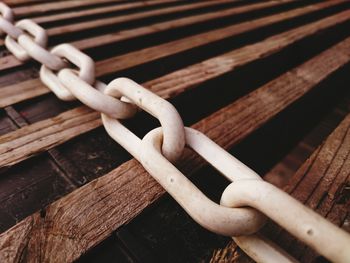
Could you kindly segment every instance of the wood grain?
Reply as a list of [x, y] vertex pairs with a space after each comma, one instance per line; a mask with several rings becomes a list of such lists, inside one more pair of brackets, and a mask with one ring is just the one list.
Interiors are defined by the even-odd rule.
[[[350, 94], [345, 94], [345, 97], [342, 97], [340, 102], [329, 112], [325, 114], [315, 127], [304, 136], [302, 140], [297, 143], [283, 158], [271, 169], [264, 175], [264, 180], [266, 180], [281, 188], [287, 185], [291, 178], [304, 163], [324, 141], [350, 112]], [[323, 113], [316, 110], [318, 115]], [[314, 119], [318, 119], [313, 113]], [[327, 103], [331, 100], [330, 98]]]
[[[249, 12], [263, 8], [275, 6], [289, 1], [290, 0], [285, 0], [281, 2], [266, 2], [230, 8], [218, 12], [206, 13], [172, 20], [135, 28], [128, 30], [122, 30], [115, 33], [105, 34], [101, 36], [92, 37], [71, 42], [72, 44], [82, 50], [118, 42], [147, 35], [150, 34], [162, 32], [170, 29], [174, 29], [203, 22], [207, 22], [216, 19]], [[23, 64], [18, 60], [12, 55], [8, 55], [0, 58], [0, 70], [8, 69]], [[343, 2], [342, 0], [333, 2], [323, 3], [318, 8], [327, 7], [331, 5]], [[186, 5], [181, 9], [198, 8], [198, 3], [194, 5]], [[171, 9], [171, 13], [166, 8], [165, 12], [168, 14], [175, 12], [179, 11], [179, 7]], [[227, 0], [222, 0], [220, 1], [210, 2], [218, 4], [227, 2]], [[208, 3], [201, 3], [201, 7], [203, 4], [208, 5]], [[319, 6], [315, 6], [316, 9]]]
[[134, 8], [144, 7], [156, 5], [164, 3], [171, 3], [179, 0], [155, 0], [153, 1], [143, 1], [127, 3], [121, 3], [117, 5], [99, 7], [90, 9], [79, 10], [69, 11], [62, 13], [51, 15], [49, 16], [45, 15], [33, 18], [32, 20], [39, 24], [43, 23], [52, 22], [57, 22], [62, 20], [75, 18], [93, 15], [108, 13], [119, 11], [123, 11]]
[[123, 1], [121, 0], [91, 0], [87, 1], [83, 0], [73, 0], [71, 1], [62, 1], [43, 3], [38, 3], [33, 5], [27, 6], [22, 6], [13, 8], [16, 17], [29, 16], [27, 15], [41, 14], [50, 11], [55, 11], [62, 10], [70, 8], [76, 8], [96, 5], [116, 2], [117, 3]]
[[[321, 20], [271, 37], [258, 43], [234, 50], [228, 53], [202, 62], [153, 81], [151, 85], [160, 87], [162, 90], [164, 85], [169, 85], [173, 80], [178, 81], [183, 81], [183, 85], [189, 84], [194, 85], [197, 81], [202, 82], [230, 71], [237, 67], [244, 65], [260, 57], [266, 56], [276, 52], [287, 46], [292, 44], [301, 39], [317, 32], [345, 21], [350, 18], [350, 11], [345, 11]], [[115, 72], [153, 60], [201, 45], [208, 43], [208, 39], [221, 39], [254, 29], [264, 25], [290, 18], [326, 7], [329, 3], [325, 4], [317, 5], [294, 10], [260, 19], [256, 22], [252, 21], [232, 26], [225, 30], [216, 30], [202, 34], [149, 48], [108, 59], [96, 63], [97, 72], [97, 76], [101, 76], [111, 72]], [[4, 107], [31, 98], [50, 92], [39, 79], [33, 79], [2, 88], [0, 98], [0, 107]], [[175, 86], [173, 91], [166, 89], [170, 92], [174, 92], [178, 89]], [[208, 74], [205, 70], [209, 70], [212, 74]], [[213, 68], [220, 64], [220, 68]]]
[[[119, 23], [123, 23], [130, 22], [136, 20], [153, 17], [159, 15], [164, 15], [171, 14], [177, 12], [192, 10], [198, 8], [204, 7], [213, 6], [217, 4], [228, 2], [230, 0], [219, 0], [217, 1], [207, 1], [189, 4], [178, 2], [181, 4], [177, 6], [158, 9], [143, 12], [139, 12], [132, 14], [122, 15], [111, 17], [103, 18], [70, 24], [51, 28], [46, 30], [49, 36], [54, 36], [76, 32], [84, 30], [92, 29], [105, 26], [117, 25]], [[0, 39], [0, 46], [4, 46], [4, 42], [3, 39]], [[83, 1], [85, 4], [94, 3], [90, 1], [89, 2]], [[55, 8], [59, 5], [54, 4]], [[69, 1], [74, 4], [75, 1]], [[168, 0], [170, 1], [176, 1], [178, 0]], [[48, 3], [48, 5], [52, 5], [52, 3]], [[114, 1], [112, 0], [104, 0], [107, 1]], [[80, 0], [76, 1], [80, 3]]]
[[35, 3], [43, 1], [44, 0], [4, 0], [3, 2], [10, 6], [12, 6], [12, 7], [16, 5], [23, 4], [28, 4]]
[[317, 7], [314, 6], [304, 7], [289, 11], [241, 23], [229, 26], [203, 33], [184, 38], [159, 45], [147, 48], [119, 56], [107, 59], [98, 63], [97, 69], [97, 75], [109, 74], [126, 68], [130, 68], [147, 62], [162, 58], [191, 49], [195, 48], [231, 37], [275, 23], [305, 14], [314, 11], [319, 8], [324, 8], [325, 4]]
[[[71, 262], [106, 238], [116, 229], [129, 221], [164, 194], [164, 190], [153, 180], [135, 160], [130, 160], [109, 173], [89, 183], [48, 206], [44, 212], [34, 214], [0, 235], [0, 261], [9, 262], [30, 261]], [[230, 148], [269, 120], [314, 87], [320, 81], [349, 61], [350, 57], [349, 51], [350, 37], [335, 46], [256, 90], [192, 126], [206, 134], [226, 149]], [[187, 174], [193, 173], [205, 164], [202, 159], [187, 150], [179, 165]]]
[[[264, 41], [241, 48], [220, 56], [172, 73], [143, 84], [152, 91], [165, 98], [173, 97], [199, 84], [228, 72], [239, 66], [246, 64], [256, 59], [263, 57], [279, 50], [308, 34], [301, 34], [300, 29], [305, 30], [305, 26], [269, 38]], [[87, 131], [91, 130], [90, 125], [84, 122], [80, 125], [74, 124], [74, 133], [69, 133], [65, 129], [70, 130], [72, 127], [68, 125], [63, 128], [59, 125], [54, 126], [43, 133], [39, 128], [43, 125], [44, 129], [57, 120], [48, 119], [37, 123], [34, 129], [29, 126], [10, 133], [7, 135], [0, 137], [0, 141], [7, 144], [0, 153], [0, 167], [13, 165], [34, 155], [64, 142], [64, 138], [72, 138]], [[313, 33], [329, 24], [329, 20], [339, 22], [339, 14], [320, 21], [316, 22], [305, 31], [309, 34]], [[339, 50], [334, 49], [334, 53], [337, 58], [336, 62], [331, 61], [330, 63], [338, 68], [348, 62], [347, 52], [342, 48]], [[318, 72], [303, 76], [308, 81], [315, 83], [319, 83], [328, 74], [333, 73], [333, 69], [330, 65], [325, 75], [319, 75]], [[69, 111], [68, 114], [62, 113], [58, 119], [66, 121], [69, 125], [69, 118], [76, 118], [78, 124], [81, 116], [74, 116], [75, 111]], [[350, 18], [350, 10], [343, 13], [342, 19]], [[340, 47], [347, 46], [347, 41], [339, 44]], [[65, 137], [55, 136], [64, 131]], [[29, 141], [25, 141], [21, 138], [25, 134]], [[321, 59], [320, 64], [324, 64]], [[41, 138], [44, 135], [48, 137]]]
[[[323, 216], [335, 224], [341, 226], [349, 213], [349, 201], [340, 201], [348, 198], [345, 188], [350, 184], [350, 115], [348, 115], [332, 133], [322, 145], [318, 147], [308, 160], [304, 163], [291, 179], [289, 184], [284, 188], [288, 193]], [[306, 247], [301, 242], [297, 242], [292, 236], [284, 231], [271, 222], [264, 231], [268, 233], [281, 234], [276, 240], [279, 244], [302, 262], [315, 262], [318, 256], [312, 249]], [[237, 251], [236, 245], [232, 242], [227, 247], [214, 252], [211, 262], [239, 262], [245, 257], [242, 253]]]
[[[0, 138], [1, 149], [0, 150], [0, 154], [2, 154], [1, 161], [4, 162], [11, 161], [17, 162], [21, 159], [21, 152], [25, 151], [28, 155], [28, 157], [32, 155], [37, 154], [38, 150], [43, 151], [47, 150], [80, 134], [91, 130], [101, 125], [101, 121], [97, 112], [93, 111], [86, 107], [81, 107], [69, 111], [43, 122], [39, 122], [32, 125], [29, 125], [15, 131], [15, 133], [8, 133]], [[12, 160], [14, 156], [14, 155], [20, 158], [16, 160]], [[16, 136], [17, 139], [14, 141], [12, 136]], [[6, 154], [12, 152], [11, 156]]]

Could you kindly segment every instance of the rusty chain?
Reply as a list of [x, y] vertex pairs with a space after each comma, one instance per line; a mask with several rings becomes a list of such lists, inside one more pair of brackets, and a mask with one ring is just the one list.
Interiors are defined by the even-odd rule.
[[[45, 29], [28, 19], [19, 20], [14, 26], [14, 14], [8, 6], [0, 1], [0, 35], [6, 34], [5, 45], [18, 60], [25, 62], [31, 58], [42, 64], [40, 71], [40, 79], [59, 98], [66, 101], [78, 99], [84, 104], [101, 113], [102, 122], [108, 134], [136, 158], [143, 166], [187, 212], [194, 220], [207, 229], [219, 234], [231, 236], [242, 249], [257, 262], [298, 262], [275, 244], [259, 235], [258, 232], [266, 221], [267, 216], [305, 243], [330, 260], [336, 262], [350, 262], [350, 235], [300, 203], [278, 188], [262, 180], [261, 177], [199, 131], [185, 127], [179, 114], [172, 104], [127, 78], [117, 78], [107, 85], [95, 79], [95, 64], [91, 58], [70, 44], [61, 44], [48, 51], [48, 37]], [[191, 148], [212, 165], [232, 183], [223, 192], [220, 205], [215, 203], [209, 199], [189, 180], [174, 165], [181, 155], [185, 146]], [[138, 138], [118, 120], [133, 117], [137, 112], [139, 107], [159, 120], [161, 127], [151, 131], [142, 139]]]

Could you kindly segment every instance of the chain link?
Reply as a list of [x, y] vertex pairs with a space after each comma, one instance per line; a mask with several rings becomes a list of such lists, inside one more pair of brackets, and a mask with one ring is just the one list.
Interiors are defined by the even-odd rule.
[[240, 180], [232, 183], [226, 188], [222, 195], [221, 204], [228, 207], [246, 206], [255, 208], [263, 213], [285, 229], [290, 233], [314, 249], [314, 250], [335, 262], [350, 262], [350, 255], [349, 250], [350, 246], [350, 236], [345, 232], [296, 200], [283, 191], [271, 184], [260, 180]]
[[34, 42], [39, 46], [46, 49], [48, 38], [45, 30], [31, 20], [27, 19], [16, 22], [15, 27], [21, 30], [21, 34], [17, 36], [13, 37], [11, 35], [7, 35], [5, 39], [5, 45], [8, 49], [8, 50], [12, 52], [15, 57], [21, 61], [26, 61], [30, 59], [30, 55], [28, 53], [18, 42], [20, 38], [27, 38], [27, 43], [30, 36], [34, 37]]
[[[17, 29], [12, 24], [14, 20], [14, 15], [11, 9], [5, 4], [1, 2], [0, 3], [0, 35], [1, 35], [5, 34], [3, 33], [10, 34], [11, 29], [16, 31]], [[4, 30], [4, 28], [6, 29], [8, 30]], [[13, 28], [10, 27], [13, 26]]]
[[[181, 156], [185, 145], [185, 141], [184, 126], [181, 118], [174, 106], [165, 100], [129, 79], [125, 78], [119, 78], [110, 82], [105, 91], [106, 95], [119, 97], [124, 96], [141, 108], [158, 119], [162, 127], [163, 140], [162, 141], [162, 152], [170, 162], [175, 162]], [[113, 129], [108, 132], [113, 133], [113, 137], [117, 142], [121, 142], [126, 139], [120, 134], [118, 130]], [[118, 120], [112, 120], [110, 116], [103, 114], [103, 123], [110, 123]]]
[[[95, 79], [95, 64], [91, 58], [70, 44], [60, 44], [48, 52], [47, 48], [48, 36], [44, 29], [30, 20], [24, 19], [13, 25], [14, 18], [12, 10], [0, 1], [0, 33], [6, 32], [5, 45], [19, 60], [24, 61], [32, 58], [41, 63], [40, 78], [60, 99], [68, 101], [77, 99], [93, 109], [101, 113], [102, 122], [108, 134], [137, 159], [143, 166], [187, 212], [195, 220], [204, 227], [219, 234], [231, 236], [240, 247], [257, 262], [284, 262], [288, 263], [297, 261], [280, 248], [257, 233], [264, 224], [267, 216], [330, 260], [337, 262], [350, 262], [350, 235], [300, 203], [281, 190], [264, 181], [253, 171], [216, 144], [203, 134], [193, 129], [184, 127], [181, 117], [172, 104], [127, 78], [118, 78], [107, 85]], [[232, 182], [223, 193], [220, 204], [215, 203], [209, 199], [173, 165], [182, 155], [185, 145], [196, 152]], [[159, 120], [161, 127], [151, 131], [141, 140], [118, 120], [133, 117], [140, 107]]]
[[[66, 60], [71, 63], [78, 68], [79, 72], [79, 78], [88, 84], [93, 85], [95, 81], [95, 65], [93, 60], [88, 56], [73, 46], [69, 44], [62, 44], [53, 48], [50, 53], [54, 55]], [[56, 96], [62, 100], [68, 101], [76, 99], [66, 86], [61, 82], [56, 73], [49, 68], [45, 65], [42, 65], [40, 72], [40, 77], [44, 84], [48, 86], [56, 95]]]
[[113, 96], [108, 95], [101, 92], [101, 89], [105, 89], [106, 85], [104, 83], [97, 81], [95, 85], [97, 87], [93, 87], [78, 76], [74, 70], [68, 69], [62, 69], [58, 74], [58, 78], [67, 90], [76, 98], [86, 105], [93, 109], [97, 111], [105, 114], [113, 118], [120, 119], [125, 119], [134, 116], [137, 111], [137, 107], [130, 103], [124, 102], [120, 100], [121, 95], [117, 94]]
[[[163, 137], [163, 133], [161, 129], [157, 128], [150, 132], [143, 138], [140, 149], [140, 161], [145, 169], [149, 172], [186, 211], [195, 221], [211, 231], [220, 234], [228, 236], [236, 236], [247, 235], [255, 233], [262, 227], [265, 222], [265, 217], [260, 213], [253, 209], [240, 206], [235, 206], [232, 208], [227, 208], [216, 204], [210, 200], [186, 177], [173, 165], [165, 158], [161, 152], [161, 148]], [[239, 178], [245, 180], [262, 180], [259, 176], [205, 136], [196, 130], [185, 127], [186, 145], [196, 152], [209, 162], [211, 165], [220, 170], [225, 177], [231, 181]]]

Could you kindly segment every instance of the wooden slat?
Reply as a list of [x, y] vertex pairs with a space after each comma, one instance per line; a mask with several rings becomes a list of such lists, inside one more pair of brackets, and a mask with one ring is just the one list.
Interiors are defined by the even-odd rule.
[[[304, 37], [312, 34], [320, 30], [350, 18], [350, 11], [346, 11], [305, 26], [294, 29], [269, 38], [261, 42], [243, 47], [225, 54], [191, 66], [143, 84], [152, 91], [165, 98], [176, 95], [210, 79], [217, 77], [234, 69], [255, 60], [274, 53]], [[63, 131], [58, 124], [55, 129], [51, 128], [43, 133], [39, 127], [48, 127], [47, 121], [52, 125], [52, 119], [42, 121], [37, 124], [36, 129], [32, 129], [31, 126], [25, 127], [1, 137], [0, 140], [4, 146], [0, 156], [0, 167], [13, 165], [38, 153], [64, 142], [62, 138], [56, 134]], [[74, 125], [74, 132], [66, 136], [66, 138], [72, 138], [88, 130], [83, 124], [78, 126]], [[67, 121], [73, 116], [70, 110], [67, 118], [64, 112], [54, 121], [60, 122]], [[27, 141], [20, 139], [26, 134]], [[78, 110], [77, 123], [80, 116]], [[312, 81], [319, 81], [315, 77]], [[70, 129], [70, 126], [65, 126], [66, 129]], [[341, 59], [338, 63], [342, 63]], [[20, 142], [15, 141], [20, 140]]]
[[10, 6], [12, 6], [22, 4], [28, 4], [40, 2], [43, 2], [43, 0], [4, 0], [3, 2]]
[[[47, 32], [49, 36], [55, 36], [63, 34], [78, 32], [83, 30], [87, 30], [116, 24], [117, 23], [123, 23], [144, 18], [157, 16], [158, 15], [165, 15], [170, 13], [188, 10], [192, 10], [195, 8], [203, 7], [207, 7], [217, 5], [217, 1], [208, 1], [206, 2], [200, 2], [189, 5], [186, 4], [177, 6], [147, 11], [139, 13], [131, 14], [124, 15], [115, 17], [98, 19], [98, 20], [89, 21], [52, 28], [48, 29]], [[223, 0], [221, 0], [221, 2], [226, 2]]]
[[[12, 228], [0, 235], [0, 261], [9, 262], [18, 262], [22, 256], [28, 261], [48, 261], [53, 262], [72, 261], [110, 235], [112, 231], [129, 221], [164, 194], [164, 190], [153, 180], [135, 160], [130, 160], [106, 175], [89, 183], [48, 206], [45, 212], [36, 213], [28, 217]], [[205, 133], [215, 141], [226, 149], [230, 148], [241, 140], [312, 89], [318, 83], [350, 60], [350, 38], [347, 39], [265, 85], [192, 126]], [[205, 164], [202, 159], [195, 155], [190, 151], [186, 151], [179, 165], [189, 175]]]
[[[314, 210], [335, 224], [341, 226], [349, 213], [348, 202], [337, 202], [343, 198], [346, 198], [345, 188], [350, 182], [350, 115], [348, 115], [332, 133], [322, 145], [316, 149], [309, 159], [304, 163], [290, 180], [290, 184], [286, 187], [286, 191], [294, 197]], [[314, 262], [319, 255], [309, 248], [305, 249], [304, 245], [299, 242], [293, 242], [294, 238], [286, 232], [282, 232], [278, 226], [270, 224], [266, 233], [276, 232], [283, 233], [277, 242], [280, 244], [302, 262]], [[239, 262], [237, 259], [241, 253], [236, 251], [236, 244], [230, 243], [227, 247], [215, 252], [211, 262]]]
[[[297, 143], [283, 158], [269, 171], [264, 175], [264, 179], [281, 188], [286, 186], [289, 182], [291, 178], [304, 163], [324, 141], [350, 112], [350, 93], [347, 93], [344, 98], [342, 97], [340, 102], [329, 112], [323, 112], [315, 111], [316, 115], [313, 114], [315, 120], [319, 119], [318, 114], [322, 114], [322, 118], [312, 130], [305, 135], [302, 140]], [[327, 103], [328, 105], [331, 99], [330, 97]], [[327, 106], [322, 108], [326, 110]]]
[[[50, 119], [50, 121], [40, 122], [33, 125], [26, 126], [22, 129], [19, 129], [17, 135], [18, 141], [17, 139], [14, 145], [11, 136], [15, 134], [10, 133], [0, 138], [0, 142], [1, 146], [0, 153], [12, 152], [15, 148], [19, 150], [20, 149], [26, 148], [26, 151], [29, 155], [37, 153], [37, 147], [47, 150], [62, 142], [66, 141], [76, 136], [82, 131], [81, 128], [83, 128], [85, 133], [101, 125], [101, 122], [98, 113], [91, 110], [86, 107], [81, 107], [64, 113], [64, 119], [62, 119], [60, 115], [54, 118]], [[31, 143], [35, 141], [39, 142], [39, 145], [35, 146]], [[5, 162], [7, 158], [3, 155], [4, 159], [0, 158]]]
[[[192, 10], [198, 8], [212, 6], [222, 3], [226, 3], [231, 0], [219, 0], [217, 1], [207, 1], [188, 4], [184, 2], [180, 2], [180, 5], [177, 6], [164, 8], [131, 14], [123, 15], [107, 18], [103, 18], [96, 20], [82, 22], [71, 25], [60, 26], [51, 28], [46, 30], [49, 36], [53, 36], [85, 30], [111, 25], [115, 25], [119, 23], [124, 23], [145, 18], [153, 17], [157, 15], [164, 15], [171, 14], [176, 12], [187, 11]], [[3, 38], [0, 41], [0, 46], [4, 45]]]
[[46, 3], [39, 3], [34, 5], [17, 7], [13, 8], [15, 15], [20, 17], [25, 16], [37, 14], [41, 14], [47, 12], [62, 10], [72, 8], [76, 8], [89, 6], [102, 4], [107, 3], [120, 2], [123, 0], [88, 0], [90, 1], [82, 0], [73, 0], [69, 1], [58, 1]]
[[178, 0], [158, 0], [154, 1], [143, 1], [133, 2], [121, 3], [117, 5], [100, 7], [85, 10], [76, 10], [48, 16], [46, 15], [33, 18], [32, 20], [39, 24], [43, 23], [52, 22], [56, 22], [62, 20], [82, 17], [86, 16], [95, 15], [114, 12], [123, 10], [124, 11], [133, 8], [144, 7], [156, 5], [160, 4], [165, 3], [177, 2]]
[[233, 25], [191, 36], [177, 40], [143, 49], [104, 60], [97, 63], [96, 74], [100, 76], [136, 66], [158, 59], [162, 58], [191, 49], [195, 48], [231, 37], [275, 23], [305, 14], [318, 8], [314, 6], [310, 6], [308, 7], [304, 7], [278, 14]]
[[[104, 60], [108, 62], [101, 61], [96, 63], [97, 72], [97, 76], [102, 76], [109, 72], [113, 69], [113, 72], [126, 69], [129, 67], [147, 62], [151, 59], [155, 59], [181, 51], [195, 47], [199, 45], [208, 43], [208, 39], [221, 39], [228, 36], [231, 36], [267, 25], [279, 21], [325, 8], [332, 4], [337, 3], [334, 1], [310, 6], [263, 18], [231, 26], [226, 30], [216, 30], [201, 34], [196, 37], [190, 37], [192, 41], [188, 41], [189, 37], [184, 39], [165, 44], [120, 56], [114, 57], [112, 62], [115, 63], [114, 67], [110, 66], [111, 59]], [[345, 12], [305, 26], [295, 29], [297, 34], [292, 30], [276, 36], [278, 42], [279, 41], [287, 43], [280, 47], [268, 46], [277, 40], [272, 39], [261, 42], [260, 46], [264, 46], [263, 50], [268, 54], [270, 52], [276, 52], [287, 45], [291, 44], [303, 37], [312, 34], [319, 26], [320, 29], [329, 27], [342, 22], [348, 19], [349, 14]], [[39, 79], [33, 79], [5, 87], [1, 89], [0, 102], [0, 107], [4, 107], [12, 104], [50, 92], [41, 82]], [[236, 53], [243, 52], [249, 55], [245, 50], [251, 51], [254, 47], [247, 47], [242, 49], [238, 49]], [[261, 54], [256, 54], [253, 50], [252, 57], [246, 63], [259, 57]], [[206, 63], [217, 63], [214, 59]], [[224, 54], [218, 59], [226, 59]], [[99, 66], [108, 65], [101, 70]], [[312, 32], [308, 32], [311, 28]], [[286, 37], [286, 41], [282, 38]], [[239, 66], [244, 64], [236, 64]], [[230, 60], [231, 55], [228, 55]], [[177, 74], [182, 74], [181, 71]], [[289, 34], [293, 35], [291, 38]]]
[[[275, 6], [280, 4], [280, 2], [265, 2], [261, 3], [253, 4], [247, 6], [235, 7], [223, 10], [220, 12], [214, 12], [196, 15], [188, 17], [153, 24], [128, 30], [118, 31], [118, 32], [90, 38], [75, 41], [70, 43], [82, 50], [90, 48], [95, 48], [104, 45], [113, 43], [115, 44], [121, 41], [124, 41], [129, 39], [143, 36], [168, 30], [195, 24], [202, 22], [208, 22], [212, 20], [253, 11], [263, 8]], [[0, 58], [0, 70], [11, 68], [23, 64], [12, 55], [9, 55], [4, 57]], [[321, 9], [322, 6], [326, 7], [343, 2], [342, 0], [321, 4]], [[284, 0], [283, 3], [290, 1], [288, 0]], [[222, 3], [219, 1], [215, 1], [215, 3]]]
[[[130, 14], [104, 18], [87, 21], [71, 24], [50, 28], [46, 30], [49, 36], [50, 37], [65, 34], [77, 32], [84, 30], [89, 30], [101, 27], [113, 25], [120, 23], [124, 23], [136, 20], [152, 17], [160, 15], [165, 15], [177, 12], [183, 11], [187, 11], [199, 8], [214, 6], [221, 3], [225, 3], [232, 2], [229, 0], [221, 0], [217, 1], [208, 1], [193, 3], [189, 4], [185, 2], [179, 2], [179, 5], [176, 6], [163, 8]], [[176, 0], [172, 0], [175, 2]]]

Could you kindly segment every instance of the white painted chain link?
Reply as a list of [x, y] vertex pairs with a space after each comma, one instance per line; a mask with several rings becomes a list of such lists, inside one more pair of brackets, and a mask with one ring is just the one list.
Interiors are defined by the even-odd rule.
[[[5, 43], [8, 49], [22, 62], [32, 58], [41, 63], [40, 78], [60, 99], [68, 101], [77, 99], [93, 109], [101, 113], [102, 122], [108, 134], [136, 158], [143, 166], [187, 212], [192, 218], [208, 230], [224, 235], [231, 236], [240, 247], [257, 262], [298, 262], [280, 248], [257, 233], [264, 224], [267, 216], [328, 259], [337, 262], [350, 262], [350, 235], [274, 186], [262, 180], [258, 175], [203, 134], [193, 129], [184, 127], [181, 117], [173, 105], [129, 79], [118, 78], [107, 85], [95, 79], [95, 64], [91, 58], [70, 44], [62, 44], [55, 47], [50, 51], [47, 50], [48, 36], [44, 29], [30, 20], [24, 19], [13, 25], [14, 17], [12, 10], [0, 1], [0, 33], [6, 33]], [[210, 200], [174, 166], [184, 151], [185, 144], [196, 152], [232, 182], [223, 193], [220, 205]], [[133, 117], [140, 107], [159, 120], [161, 127], [151, 131], [141, 140], [118, 120]]]
[[[35, 58], [39, 57], [44, 52], [44, 48], [46, 48], [48, 39], [47, 35], [45, 30], [38, 25], [32, 21], [28, 19], [23, 19], [25, 20], [21, 20], [15, 24], [15, 27], [21, 30], [21, 34], [14, 38], [9, 35], [6, 36], [5, 41], [5, 45], [8, 49], [8, 50], [12, 52], [15, 57], [22, 61], [26, 61], [30, 59], [31, 55]], [[26, 51], [26, 47], [30, 52], [30, 53]], [[31, 38], [34, 37], [34, 40]]]

